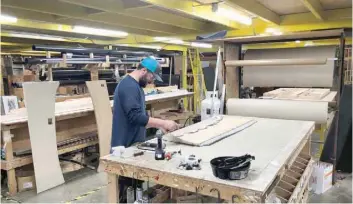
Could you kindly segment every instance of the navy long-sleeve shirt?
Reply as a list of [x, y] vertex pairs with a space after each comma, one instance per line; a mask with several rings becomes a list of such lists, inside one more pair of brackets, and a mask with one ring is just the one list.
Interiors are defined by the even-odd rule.
[[145, 141], [146, 128], [149, 118], [146, 113], [145, 104], [145, 97], [144, 92], [137, 81], [133, 78], [131, 76], [127, 75], [118, 85], [115, 90], [114, 95], [113, 119], [112, 136], [111, 147], [119, 146], [123, 146], [128, 147], [137, 142], [141, 142]]

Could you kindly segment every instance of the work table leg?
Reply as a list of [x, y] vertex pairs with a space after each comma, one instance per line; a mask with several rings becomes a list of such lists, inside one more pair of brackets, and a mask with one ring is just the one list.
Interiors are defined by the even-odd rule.
[[118, 176], [116, 174], [108, 173], [108, 203], [119, 203], [119, 183]]
[[[11, 162], [14, 158], [13, 157], [13, 150], [12, 143], [11, 134], [9, 130], [2, 131], [4, 140], [5, 148], [5, 159], [7, 162]], [[15, 169], [11, 169], [7, 171], [8, 187], [10, 195], [15, 195], [17, 192], [17, 185], [15, 173]]]

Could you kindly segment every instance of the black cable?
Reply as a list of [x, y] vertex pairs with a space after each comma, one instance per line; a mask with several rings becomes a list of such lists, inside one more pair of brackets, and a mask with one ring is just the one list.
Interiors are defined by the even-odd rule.
[[187, 122], [190, 118], [195, 118], [193, 116], [189, 116], [186, 120], [183, 126], [184, 127], [185, 127]]

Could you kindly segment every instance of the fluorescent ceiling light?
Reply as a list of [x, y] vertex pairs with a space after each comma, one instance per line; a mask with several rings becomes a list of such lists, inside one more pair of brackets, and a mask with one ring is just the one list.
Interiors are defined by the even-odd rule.
[[28, 33], [11, 33], [10, 35], [13, 37], [25, 38], [36, 39], [44, 40], [61, 41], [68, 41], [65, 39], [60, 37], [45, 35], [40, 35]]
[[168, 42], [166, 43], [177, 44], [182, 44], [186, 43], [182, 40], [178, 39], [173, 39], [165, 42]]
[[265, 32], [268, 33], [272, 34], [273, 35], [281, 35], [284, 33], [282, 32], [278, 29], [272, 28], [266, 28]]
[[154, 40], [157, 41], [167, 41], [172, 39], [174, 38], [162, 37], [154, 37]]
[[273, 32], [273, 35], [282, 35], [284, 33], [280, 31], [275, 31], [277, 32]]
[[312, 46], [315, 44], [311, 41], [309, 41], [304, 44], [305, 47]]
[[94, 35], [106, 36], [117, 37], [125, 37], [129, 34], [128, 33], [121, 31], [110, 30], [102, 29], [93, 28], [82, 26], [74, 26], [73, 31], [77, 33], [89, 34]]
[[5, 22], [16, 23], [17, 22], [17, 18], [15, 17], [4, 15], [0, 15], [0, 20], [1, 22]]
[[212, 44], [205, 43], [191, 42], [191, 46], [193, 47], [206, 48], [212, 48]]
[[143, 48], [154, 49], [159, 50], [163, 48], [161, 46], [153, 45], [148, 45], [142, 44], [137, 47], [139, 47]]
[[250, 17], [243, 15], [239, 13], [234, 9], [229, 9], [223, 8], [219, 6], [218, 7], [216, 11], [217, 15], [219, 15], [234, 21], [236, 21], [243, 24], [247, 25], [251, 25], [252, 23], [252, 19]]

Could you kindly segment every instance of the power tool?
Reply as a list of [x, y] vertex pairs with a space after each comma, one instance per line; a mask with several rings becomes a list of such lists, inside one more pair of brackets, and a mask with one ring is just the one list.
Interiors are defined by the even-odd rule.
[[157, 146], [155, 150], [155, 160], [164, 160], [165, 158], [165, 153], [163, 149], [162, 141], [163, 131], [160, 129], [158, 129], [156, 133], [157, 141]]

